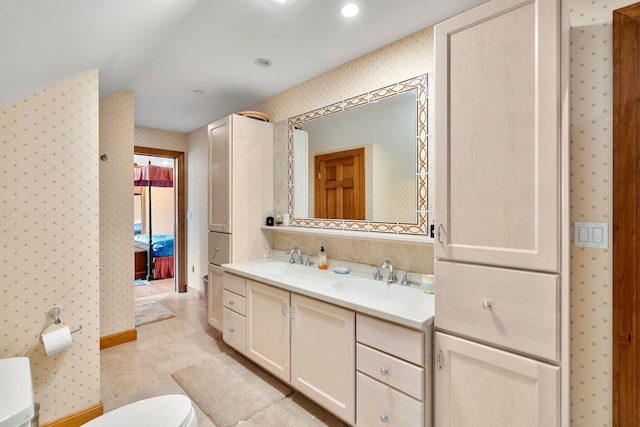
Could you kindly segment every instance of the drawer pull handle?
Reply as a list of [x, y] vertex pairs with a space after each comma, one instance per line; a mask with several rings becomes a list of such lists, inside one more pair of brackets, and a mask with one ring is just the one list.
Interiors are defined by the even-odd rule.
[[385, 376], [388, 375], [389, 371], [389, 369], [385, 367], [384, 367], [380, 369], [380, 373]]
[[229, 332], [232, 332], [230, 333], [234, 332], [234, 328], [229, 328]]
[[389, 417], [388, 413], [382, 413], [380, 416], [380, 420], [383, 422], [387, 422], [389, 418]]
[[492, 310], [492, 302], [487, 300], [486, 300], [482, 302], [482, 308], [486, 310]]

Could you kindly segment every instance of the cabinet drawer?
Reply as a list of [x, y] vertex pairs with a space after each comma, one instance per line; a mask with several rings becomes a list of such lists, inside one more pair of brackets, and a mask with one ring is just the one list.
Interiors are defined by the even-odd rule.
[[246, 283], [245, 278], [238, 276], [225, 272], [223, 276], [223, 288], [230, 291], [242, 296], [246, 298]]
[[358, 343], [357, 346], [356, 365], [358, 370], [382, 382], [408, 394], [417, 399], [423, 401], [425, 388], [424, 383], [424, 368], [412, 364]]
[[435, 297], [435, 324], [438, 329], [445, 330], [507, 348], [552, 360], [558, 360], [559, 332], [559, 303], [558, 299], [559, 285], [559, 275], [513, 270], [440, 261], [436, 261], [435, 266], [437, 281], [437, 289]]
[[357, 372], [357, 408], [356, 420], [358, 426], [367, 427], [375, 426], [394, 427], [424, 427], [424, 403], [410, 397], [359, 372]]
[[246, 298], [225, 289], [223, 291], [223, 306], [236, 312], [241, 315], [246, 316]]
[[223, 340], [232, 347], [242, 354], [246, 354], [246, 318], [233, 311], [223, 307]]
[[364, 315], [357, 314], [357, 341], [390, 354], [396, 356], [420, 366], [424, 366], [424, 346], [425, 340], [423, 332], [415, 330]]

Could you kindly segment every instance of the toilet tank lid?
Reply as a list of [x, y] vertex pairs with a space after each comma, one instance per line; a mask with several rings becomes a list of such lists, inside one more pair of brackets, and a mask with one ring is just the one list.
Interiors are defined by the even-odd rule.
[[19, 425], [31, 419], [34, 414], [34, 402], [32, 382], [29, 357], [16, 357], [12, 358], [0, 359], [0, 427], [5, 427]]

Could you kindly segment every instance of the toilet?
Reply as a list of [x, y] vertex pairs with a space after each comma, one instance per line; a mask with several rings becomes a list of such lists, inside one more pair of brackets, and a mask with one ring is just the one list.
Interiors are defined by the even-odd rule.
[[31, 375], [29, 358], [25, 357], [10, 358], [0, 359], [0, 383], [3, 385], [0, 388], [0, 427], [29, 427], [34, 416], [35, 412], [33, 389]]
[[132, 403], [109, 412], [83, 425], [83, 427], [196, 427], [198, 425], [196, 413], [189, 398], [183, 395], [175, 394], [154, 397]]
[[[118, 408], [88, 422], [84, 426], [93, 427], [197, 427], [197, 416], [190, 399], [184, 395], [175, 394], [154, 397], [146, 399]], [[35, 406], [29, 358], [25, 357], [0, 359], [0, 381], [3, 385], [0, 389], [0, 427], [29, 427], [35, 414]]]

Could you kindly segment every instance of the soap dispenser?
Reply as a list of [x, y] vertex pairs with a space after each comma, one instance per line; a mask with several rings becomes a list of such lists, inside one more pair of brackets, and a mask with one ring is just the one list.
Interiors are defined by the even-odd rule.
[[327, 256], [324, 247], [325, 246], [321, 246], [320, 251], [318, 255], [318, 268], [321, 270], [326, 270], [328, 269]]

